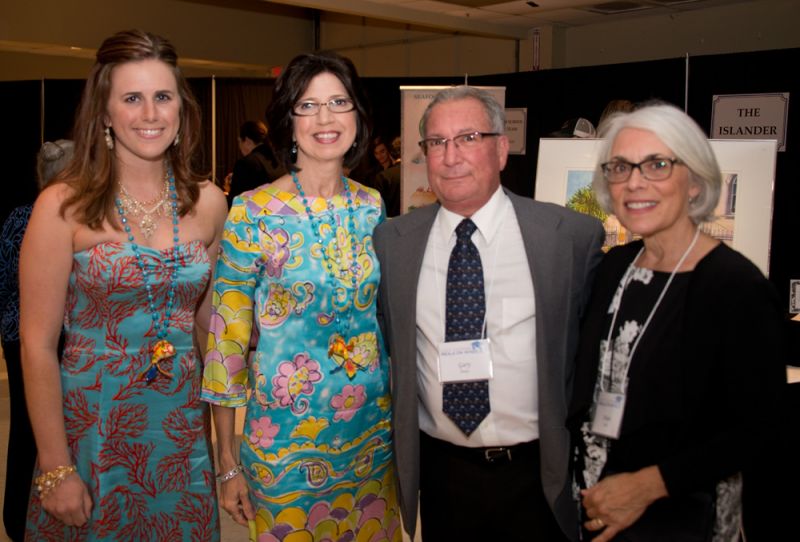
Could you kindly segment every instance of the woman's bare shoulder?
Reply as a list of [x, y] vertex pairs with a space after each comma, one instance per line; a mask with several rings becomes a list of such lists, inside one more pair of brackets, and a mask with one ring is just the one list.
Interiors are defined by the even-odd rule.
[[209, 180], [199, 183], [200, 193], [196, 207], [198, 213], [202, 216], [212, 217], [215, 222], [223, 221], [228, 214], [227, 200], [224, 193], [216, 184]]
[[34, 212], [51, 216], [66, 217], [70, 217], [72, 213], [66, 208], [62, 214], [62, 209], [64, 202], [74, 195], [74, 189], [70, 184], [61, 182], [47, 186], [41, 191], [36, 200], [34, 206]]

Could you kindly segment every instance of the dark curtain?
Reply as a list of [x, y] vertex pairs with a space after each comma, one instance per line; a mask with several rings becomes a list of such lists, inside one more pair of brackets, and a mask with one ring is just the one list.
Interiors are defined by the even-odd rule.
[[[710, 127], [713, 95], [788, 92], [790, 96], [787, 131], [786, 151], [777, 153], [776, 170], [773, 198], [773, 212], [769, 274], [784, 302], [783, 306], [789, 308], [789, 279], [800, 279], [800, 254], [798, 250], [797, 234], [800, 230], [800, 215], [797, 211], [797, 203], [800, 199], [800, 183], [796, 180], [800, 166], [800, 138], [796, 129], [800, 124], [800, 108], [790, 102], [800, 98], [800, 72], [793, 67], [800, 65], [800, 48], [749, 53], [692, 57], [690, 61], [690, 79], [689, 114], [709, 133]], [[800, 365], [800, 352], [795, 352], [793, 358]]]
[[85, 83], [84, 79], [50, 80], [45, 79], [44, 84], [44, 141], [54, 141], [58, 139], [74, 139], [73, 127], [75, 118]]
[[0, 224], [4, 222], [9, 213], [16, 207], [32, 202], [37, 194], [36, 171], [36, 155], [41, 145], [41, 114], [40, 105], [41, 81], [0, 82], [0, 102], [8, 104], [5, 110], [6, 119], [5, 128], [0, 136], [0, 147], [3, 153], [5, 174], [3, 196], [0, 200]]
[[266, 122], [265, 113], [272, 96], [274, 85], [274, 80], [268, 79], [246, 79], [216, 78], [216, 85], [216, 178], [219, 184], [228, 173], [232, 172], [235, 163], [240, 157], [238, 142], [239, 127], [245, 120], [253, 120]]
[[[800, 259], [797, 236], [800, 231], [800, 213], [796, 210], [800, 199], [800, 184], [797, 179], [800, 168], [800, 140], [797, 129], [800, 124], [800, 107], [790, 101], [800, 99], [800, 73], [796, 68], [800, 63], [800, 49], [694, 57], [690, 59], [690, 80], [689, 113], [709, 133], [711, 125], [712, 100], [714, 95], [789, 92], [790, 100], [785, 151], [777, 153], [774, 188], [769, 277], [776, 286], [784, 307], [789, 307], [789, 280], [800, 278]], [[800, 471], [794, 467], [800, 445], [800, 383], [789, 385], [780, 405], [778, 424], [772, 441], [761, 443], [762, 453], [744, 474], [744, 523], [748, 540], [798, 540], [800, 535], [795, 516], [800, 507], [797, 489], [800, 485]], [[788, 322], [789, 348], [787, 362], [800, 367], [800, 322]]]
[[212, 112], [213, 111], [212, 104], [212, 78], [189, 78], [188, 82], [192, 92], [201, 109], [201, 133], [200, 144], [196, 153], [192, 161], [193, 168], [198, 172], [212, 178]]

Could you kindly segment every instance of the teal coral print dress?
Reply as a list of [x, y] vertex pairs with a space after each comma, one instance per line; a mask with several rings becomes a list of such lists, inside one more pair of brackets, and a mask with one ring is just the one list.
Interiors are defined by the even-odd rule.
[[[67, 526], [46, 512], [35, 490], [31, 495], [25, 540], [38, 542], [89, 541], [219, 541], [219, 526], [214, 476], [208, 441], [208, 407], [200, 400], [202, 363], [194, 351], [193, 334], [195, 311], [209, 281], [211, 272], [208, 255], [202, 242], [194, 241], [177, 246], [177, 270], [175, 296], [167, 338], [175, 346], [176, 356], [160, 363], [173, 377], [159, 376], [149, 384], [141, 376], [150, 365], [151, 350], [157, 340], [143, 277], [130, 243], [105, 242], [74, 254], [65, 307], [65, 343], [60, 366], [67, 441], [78, 472], [89, 490], [94, 505], [89, 522], [80, 528]], [[159, 250], [140, 246], [143, 264], [147, 267], [157, 311], [163, 316], [167, 301], [174, 248]]]
[[384, 218], [378, 193], [350, 180], [352, 205], [344, 195], [307, 199], [314, 217], [309, 217], [301, 197], [268, 185], [236, 197], [227, 221], [216, 271], [211, 327], [203, 383], [203, 400], [227, 407], [247, 406], [240, 460], [245, 469], [257, 518], [251, 525], [251, 538], [259, 542], [296, 541], [400, 541], [402, 536], [391, 451], [389, 376], [388, 362], [376, 317], [376, 297], [380, 274], [372, 243], [372, 231]]

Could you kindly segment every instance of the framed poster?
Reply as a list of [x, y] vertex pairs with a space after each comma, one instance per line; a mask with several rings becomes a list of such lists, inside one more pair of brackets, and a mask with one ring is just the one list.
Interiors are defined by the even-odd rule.
[[[723, 174], [723, 184], [719, 203], [716, 209], [716, 220], [702, 225], [703, 231], [727, 243], [750, 259], [764, 274], [768, 274], [777, 142], [773, 140], [709, 140]], [[628, 242], [633, 236], [622, 227], [613, 215], [607, 215], [594, 200], [591, 188], [591, 179], [597, 163], [597, 156], [602, 139], [565, 139], [543, 138], [540, 142], [534, 199], [557, 203], [596, 217], [603, 222], [606, 233], [606, 248]]]

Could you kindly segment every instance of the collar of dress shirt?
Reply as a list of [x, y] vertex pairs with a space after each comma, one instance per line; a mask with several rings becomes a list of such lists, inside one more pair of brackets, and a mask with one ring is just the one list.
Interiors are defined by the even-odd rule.
[[[486, 245], [491, 244], [500, 227], [503, 215], [507, 210], [510, 200], [501, 185], [485, 204], [470, 217], [475, 224]], [[441, 207], [438, 213], [439, 231], [442, 243], [446, 246], [455, 235], [455, 229], [465, 217]]]

